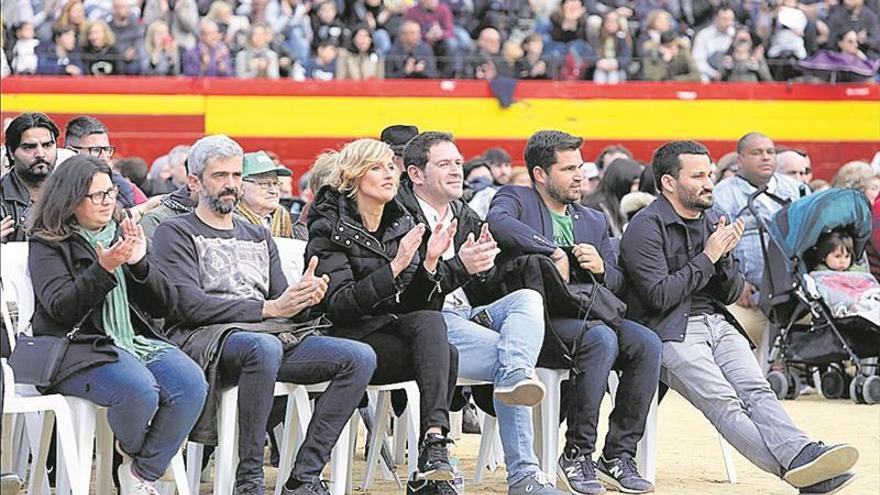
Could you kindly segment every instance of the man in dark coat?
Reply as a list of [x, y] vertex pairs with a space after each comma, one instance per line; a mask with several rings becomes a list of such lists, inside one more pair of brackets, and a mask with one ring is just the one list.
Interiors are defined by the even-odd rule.
[[304, 329], [321, 326], [309, 309], [321, 301], [327, 289], [327, 278], [314, 276], [317, 259], [313, 259], [300, 282], [288, 288], [276, 247], [267, 229], [233, 218], [233, 209], [241, 196], [243, 160], [242, 148], [226, 136], [208, 136], [196, 142], [190, 154], [188, 186], [200, 196], [195, 212], [165, 220], [156, 230], [153, 244], [157, 261], [164, 268], [180, 295], [177, 311], [166, 320], [167, 335], [207, 371], [211, 390], [205, 410], [189, 438], [206, 443], [216, 443], [212, 430], [220, 387], [238, 385], [239, 461], [234, 492], [241, 495], [264, 494], [262, 461], [266, 426], [273, 402], [275, 380], [303, 384], [331, 382], [316, 404], [313, 420], [282, 493], [300, 495], [329, 494], [319, 477], [342, 430], [357, 407], [376, 366], [373, 350], [361, 343], [314, 334], [302, 337]]
[[[509, 495], [561, 495], [545, 473], [541, 473], [533, 447], [533, 433], [529, 407], [539, 404], [546, 390], [536, 376], [534, 368], [544, 337], [543, 300], [537, 290], [523, 289], [502, 295], [492, 291], [490, 277], [498, 250], [485, 223], [460, 199], [463, 192], [463, 160], [452, 135], [438, 132], [424, 132], [410, 140], [403, 153], [409, 179], [401, 186], [398, 196], [415, 219], [432, 231], [440, 224], [447, 226], [454, 222], [456, 226], [455, 237], [437, 267], [442, 298], [434, 298], [446, 321], [448, 340], [460, 351], [459, 375], [463, 378], [491, 382], [495, 385], [494, 404], [507, 466]], [[426, 252], [429, 238], [426, 234], [420, 247], [420, 252]]]
[[661, 376], [664, 382], [698, 408], [733, 446], [754, 464], [800, 489], [800, 494], [828, 494], [836, 492], [853, 481], [855, 475], [848, 472], [858, 458], [858, 451], [850, 445], [825, 446], [820, 442], [813, 442], [795, 425], [772, 391], [752, 353], [747, 339], [726, 307], [738, 298], [745, 284], [736, 259], [730, 255], [740, 239], [745, 225], [742, 219], [730, 224], [713, 212], [712, 164], [705, 146], [692, 141], [666, 143], [655, 152], [652, 167], [661, 196], [634, 217], [621, 241], [621, 260], [632, 286], [630, 312], [638, 320], [652, 327], [663, 340]]
[[[558, 461], [559, 470], [572, 491], [583, 494], [596, 494], [605, 491], [598, 479], [629, 493], [653, 492], [653, 485], [639, 475], [634, 459], [637, 444], [644, 432], [647, 416], [658, 385], [660, 361], [660, 341], [652, 331], [630, 320], [623, 320], [615, 330], [605, 324], [594, 324], [582, 331], [589, 322], [561, 315], [553, 301], [547, 299], [551, 321], [548, 333], [563, 343], [568, 349], [559, 350], [547, 345], [555, 339], [545, 339], [545, 349], [538, 364], [556, 368], [574, 366], [575, 374], [567, 414], [568, 424], [565, 449]], [[565, 283], [596, 281], [620, 296], [624, 291], [624, 277], [610, 243], [607, 222], [602, 214], [579, 204], [582, 160], [580, 148], [584, 140], [559, 131], [539, 131], [530, 137], [525, 149], [525, 160], [534, 187], [504, 186], [494, 197], [487, 218], [491, 231], [504, 252], [550, 257]], [[594, 466], [591, 456], [595, 448], [600, 407], [606, 388], [607, 376], [613, 371], [623, 371], [602, 455]]]
[[12, 167], [11, 171], [0, 179], [0, 242], [15, 241], [24, 241], [27, 237], [25, 232], [26, 222], [34, 201], [39, 197], [40, 187], [54, 169], [57, 156], [58, 127], [47, 115], [40, 113], [26, 113], [18, 116], [7, 126], [5, 150]]

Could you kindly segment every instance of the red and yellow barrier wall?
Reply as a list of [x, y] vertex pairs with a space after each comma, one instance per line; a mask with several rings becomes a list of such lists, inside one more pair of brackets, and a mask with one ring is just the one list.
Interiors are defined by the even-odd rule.
[[0, 85], [0, 113], [4, 120], [26, 111], [43, 111], [63, 126], [72, 116], [91, 114], [106, 122], [121, 156], [141, 156], [150, 161], [177, 144], [190, 143], [204, 134], [225, 133], [238, 140], [246, 150], [268, 149], [278, 153], [284, 162], [298, 173], [306, 169], [317, 152], [358, 137], [377, 136], [386, 125], [401, 123], [416, 124], [421, 130], [442, 130], [454, 133], [466, 158], [494, 145], [506, 148], [519, 163], [527, 136], [539, 129], [557, 128], [585, 138], [584, 159], [592, 160], [607, 144], [623, 143], [641, 160], [648, 161], [655, 147], [670, 139], [697, 139], [708, 146], [716, 159], [734, 148], [735, 140], [748, 131], [760, 131], [772, 137], [778, 145], [802, 148], [811, 154], [817, 177], [828, 178], [845, 161], [871, 158], [880, 148], [880, 88], [875, 85], [696, 84], [632, 83], [603, 87], [588, 83], [519, 82], [513, 105], [503, 110], [484, 81], [447, 81], [307, 82], [169, 78], [112, 78], [76, 79], [49, 77], [4, 79]]

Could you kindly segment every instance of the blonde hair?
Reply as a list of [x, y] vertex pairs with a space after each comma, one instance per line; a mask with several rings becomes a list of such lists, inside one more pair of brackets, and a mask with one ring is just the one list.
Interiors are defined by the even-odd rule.
[[[348, 193], [349, 198], [354, 198], [357, 194], [361, 177], [374, 165], [393, 163], [394, 153], [389, 145], [378, 140], [365, 138], [353, 141], [345, 145], [338, 153], [335, 161], [339, 171], [339, 182], [338, 189], [340, 193]], [[399, 174], [394, 174], [395, 189], [399, 182]]]
[[156, 20], [149, 25], [146, 31], [145, 37], [144, 46], [146, 53], [151, 54], [158, 52], [161, 48], [154, 45], [154, 34], [157, 29], [162, 26], [166, 27], [166, 31], [170, 34], [170, 29], [167, 23], [161, 20]]
[[321, 187], [328, 186], [334, 189], [338, 189], [340, 178], [339, 168], [337, 162], [338, 152], [333, 150], [327, 150], [316, 157], [315, 161], [309, 171], [308, 187], [316, 196]]
[[870, 180], [878, 177], [878, 173], [867, 162], [861, 161], [852, 161], [842, 166], [835, 175], [832, 182], [832, 187], [841, 188], [855, 189], [864, 193], [867, 190]]
[[102, 30], [104, 34], [104, 43], [103, 47], [111, 47], [115, 45], [116, 39], [115, 35], [110, 27], [106, 22], [99, 20], [94, 20], [90, 21], [86, 21], [81, 28], [80, 37], [80, 44], [82, 48], [87, 48], [91, 46], [91, 43], [88, 38], [88, 33], [93, 26], [99, 26]]
[[233, 11], [232, 6], [227, 2], [223, 0], [217, 0], [212, 2], [207, 13], [206, 18], [216, 21], [220, 21], [224, 17], [228, 15], [232, 15]]

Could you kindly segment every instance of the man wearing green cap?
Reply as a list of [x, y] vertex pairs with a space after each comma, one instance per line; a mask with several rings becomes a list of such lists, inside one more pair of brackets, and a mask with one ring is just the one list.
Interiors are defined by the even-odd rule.
[[250, 223], [263, 226], [271, 232], [273, 237], [292, 238], [292, 220], [289, 211], [280, 205], [280, 185], [278, 176], [291, 176], [290, 170], [278, 164], [264, 151], [245, 153], [243, 164], [242, 189], [242, 197], [235, 210], [236, 214]]

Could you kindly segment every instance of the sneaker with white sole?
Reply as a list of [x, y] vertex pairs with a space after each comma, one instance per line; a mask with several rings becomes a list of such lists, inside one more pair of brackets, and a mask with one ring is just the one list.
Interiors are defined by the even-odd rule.
[[547, 474], [539, 471], [520, 480], [508, 488], [508, 495], [567, 495], [566, 492], [557, 489], [554, 485], [554, 480]]
[[537, 405], [542, 401], [546, 391], [545, 385], [537, 379], [533, 370], [516, 373], [509, 379], [497, 384], [494, 389], [494, 395], [496, 399], [509, 406], [525, 406], [532, 407]]
[[599, 479], [616, 490], [624, 493], [635, 494], [642, 494], [654, 491], [654, 485], [642, 477], [639, 473], [635, 462], [632, 457], [622, 455], [615, 459], [606, 459], [602, 455], [596, 463], [597, 474]]
[[124, 462], [118, 467], [118, 472], [120, 495], [160, 495], [156, 487], [154, 482], [144, 480], [137, 476], [133, 471], [133, 466], [131, 462]]
[[827, 446], [821, 442], [813, 442], [805, 446], [802, 450], [793, 460], [788, 470], [784, 473], [783, 480], [797, 488], [808, 487], [829, 479], [840, 476], [849, 471], [854, 466], [858, 459], [859, 453], [855, 447], [845, 444]]

